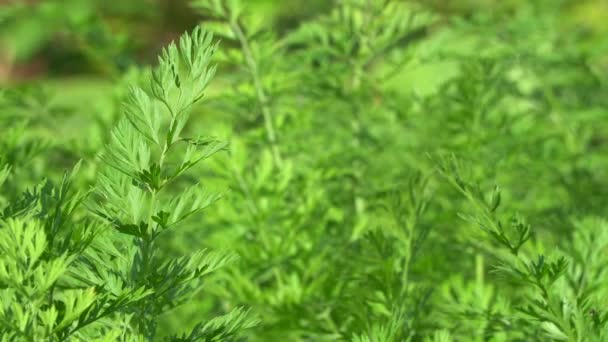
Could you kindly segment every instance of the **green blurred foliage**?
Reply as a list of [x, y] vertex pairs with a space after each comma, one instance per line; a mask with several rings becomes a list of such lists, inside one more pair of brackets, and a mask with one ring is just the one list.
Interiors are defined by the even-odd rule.
[[[276, 0], [108, 1], [44, 1], [29, 5], [17, 2], [0, 10], [0, 60], [11, 68], [38, 60], [46, 66], [25, 78], [7, 74], [0, 102], [0, 208], [4, 209], [45, 177], [59, 183], [65, 170], [85, 159], [73, 182], [77, 190], [99, 189], [105, 170], [99, 156], [111, 141], [113, 129], [125, 114], [133, 115], [132, 84], [158, 97], [149, 81], [160, 48], [198, 23], [214, 33], [220, 45], [213, 59], [219, 69], [201, 101], [193, 104], [182, 135], [204, 149], [218, 136], [228, 143], [228, 149], [172, 181], [164, 196], [147, 200], [161, 205], [194, 183], [228, 191], [223, 199], [162, 235], [154, 245], [158, 260], [170, 260], [203, 248], [234, 251], [241, 260], [215, 272], [202, 290], [168, 311], [158, 321], [159, 338], [194, 329], [198, 322], [245, 306], [261, 321], [243, 334], [250, 341], [604, 341], [607, 337], [605, 266], [608, 151], [608, 26], [603, 15], [608, 9], [607, 1], [527, 0], [350, 0], [280, 1]], [[187, 69], [165, 65], [164, 86], [176, 104], [193, 94], [179, 89], [188, 79]], [[159, 100], [142, 112], [137, 130], [148, 120], [164, 127], [174, 121], [152, 117], [167, 110]], [[168, 175], [150, 166], [133, 183], [151, 183]], [[186, 148], [171, 151], [164, 166], [169, 169], [181, 164]], [[165, 151], [151, 153], [162, 165]], [[132, 225], [119, 227], [133, 235]], [[78, 215], [91, 215], [86, 207]]]

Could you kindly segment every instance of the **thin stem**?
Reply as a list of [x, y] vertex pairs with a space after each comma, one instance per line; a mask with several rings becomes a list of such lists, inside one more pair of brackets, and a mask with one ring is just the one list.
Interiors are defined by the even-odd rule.
[[485, 269], [484, 257], [481, 253], [477, 253], [475, 256], [475, 268], [477, 291], [478, 291], [477, 295], [481, 296], [482, 293], [485, 280], [484, 278], [485, 274], [484, 275]]
[[[141, 274], [143, 277], [143, 282], [147, 283], [146, 278], [150, 271], [153, 254], [154, 239], [157, 235], [155, 230], [153, 217], [157, 208], [158, 202], [158, 194], [159, 190], [152, 190], [151, 194], [149, 215], [147, 220], [148, 228], [153, 230], [146, 233], [147, 235], [139, 240], [139, 248], [141, 255]], [[146, 315], [149, 305], [147, 300], [144, 300], [139, 308], [140, 314], [136, 319], [137, 327], [140, 333], [153, 337], [155, 333], [154, 329], [148, 325], [148, 315]], [[167, 153], [170, 147], [170, 142], [165, 142], [159, 157], [159, 167], [162, 169]]]
[[242, 29], [236, 20], [230, 20], [230, 25], [231, 29], [239, 41], [243, 54], [253, 81], [254, 86], [256, 90], [256, 94], [263, 116], [267, 138], [271, 146], [271, 150], [275, 163], [278, 168], [282, 168], [283, 164], [282, 158], [279, 149], [278, 150], [277, 138], [275, 131], [273, 119], [268, 102], [268, 98], [264, 90], [257, 67], [257, 63], [250, 48], [249, 43]]

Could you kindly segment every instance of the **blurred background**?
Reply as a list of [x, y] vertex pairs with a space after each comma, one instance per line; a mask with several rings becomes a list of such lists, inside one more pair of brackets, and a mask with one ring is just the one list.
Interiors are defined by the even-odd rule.
[[[225, 38], [217, 55], [219, 70], [209, 89], [210, 98], [192, 122], [191, 131], [210, 133], [231, 140], [239, 175], [243, 174], [251, 184], [260, 184], [255, 198], [246, 191], [235, 195], [205, 218], [205, 227], [220, 233], [210, 239], [193, 224], [168, 240], [167, 254], [201, 243], [249, 251], [252, 245], [245, 229], [268, 229], [283, 237], [287, 228], [297, 232], [313, 245], [326, 245], [325, 228], [348, 232], [376, 219], [361, 206], [361, 198], [372, 201], [388, 183], [402, 178], [401, 170], [432, 170], [425, 152], [445, 149], [469, 156], [479, 177], [500, 184], [511, 191], [512, 207], [526, 215], [541, 234], [553, 235], [545, 241], [562, 241], [572, 212], [605, 216], [608, 126], [605, 91], [608, 77], [608, 0], [401, 0], [423, 7], [421, 18], [431, 17], [411, 50], [409, 41], [384, 59], [386, 64], [406, 62], [385, 82], [381, 65], [369, 73], [379, 82], [340, 99], [314, 93], [305, 107], [294, 100], [305, 85], [319, 90], [326, 86], [300, 75], [284, 88], [273, 86], [292, 76], [286, 71], [301, 60], [295, 56], [273, 71], [275, 61], [263, 54], [261, 65], [269, 87], [298, 110], [284, 110], [282, 101], [275, 101], [284, 150], [298, 165], [290, 191], [307, 200], [286, 208], [282, 193], [266, 155], [264, 129], [256, 109], [257, 99], [246, 70], [228, 62], [231, 42]], [[0, 136], [11, 134], [27, 142], [26, 155], [12, 157], [21, 166], [7, 193], [17, 193], [45, 177], [58, 179], [80, 159], [86, 160], [77, 183], [92, 185], [98, 172], [96, 154], [101, 150], [117, 120], [126, 89], [152, 65], [163, 46], [201, 22], [211, 25], [210, 19], [191, 9], [187, 0], [0, 0], [0, 90], [28, 88], [13, 98], [7, 91], [4, 108], [0, 100], [0, 115], [15, 109], [14, 117], [27, 119], [28, 124], [14, 128], [0, 120]], [[454, 223], [461, 200], [449, 190], [438, 190], [434, 216], [428, 221], [444, 229], [429, 238], [435, 247], [420, 264], [420, 273], [435, 273], [425, 281], [434, 286], [456, 270], [472, 270], [475, 258], [462, 258], [463, 250], [453, 244], [468, 227], [463, 223]], [[245, 0], [250, 16], [278, 37], [329, 11], [339, 0]], [[293, 308], [281, 282], [270, 286], [260, 275], [251, 286], [265, 295], [237, 300], [241, 304], [272, 312], [265, 315], [292, 329], [284, 308]], [[494, 99], [485, 121], [470, 124], [473, 117], [452, 95], [470, 86]], [[198, 173], [212, 183], [234, 185], [237, 179], [223, 163], [231, 157], [223, 155], [210, 162], [210, 170]], [[351, 103], [367, 110], [362, 118], [366, 141], [354, 148], [360, 126], [351, 125]], [[258, 199], [265, 211], [263, 219], [244, 214], [248, 196]], [[243, 275], [268, 265], [266, 251], [250, 258]], [[318, 300], [312, 297], [298, 303], [292, 317], [318, 314], [310, 304]], [[346, 79], [350, 72], [333, 58], [326, 78]], [[321, 258], [326, 275], [343, 269], [341, 263], [332, 264]], [[317, 255], [300, 253], [297, 265], [312, 265]], [[477, 333], [476, 321], [449, 320], [445, 327], [455, 322]], [[222, 235], [226, 230], [244, 237], [238, 243]], [[514, 122], [507, 133], [502, 119], [525, 118]], [[291, 279], [294, 266], [276, 266]], [[165, 325], [179, 326], [184, 323], [180, 318]], [[302, 267], [302, 282], [308, 281], [306, 267]], [[35, 146], [40, 139], [53, 148]], [[328, 294], [336, 282], [328, 277]], [[322, 179], [320, 170], [334, 176]], [[364, 169], [352, 161], [363, 160]], [[452, 86], [440, 87], [453, 78]], [[463, 273], [468, 282], [475, 276]], [[18, 121], [7, 115], [5, 122]], [[474, 257], [475, 248], [465, 251]], [[462, 294], [472, 294], [463, 286]], [[38, 152], [43, 158], [30, 157]]]
[[[77, 77], [106, 78], [120, 74], [131, 65], [151, 62], [163, 45], [206, 18], [198, 17], [189, 7], [187, 0], [132, 0], [114, 1], [92, 0], [0, 0], [0, 83], [22, 82], [33, 79], [64, 79]], [[249, 9], [268, 21], [268, 25], [280, 31], [296, 27], [298, 23], [319, 14], [331, 6], [333, 0], [248, 0]], [[595, 35], [607, 34], [608, 30], [605, 20], [608, 15], [608, 0], [573, 0], [562, 2], [563, 30], [585, 30]], [[436, 12], [447, 17], [454, 15], [469, 16], [490, 11], [508, 11], [532, 0], [414, 0]]]
[[[128, 86], [155, 62], [156, 57], [164, 46], [201, 22], [213, 26], [213, 21], [191, 8], [188, 0], [0, 0], [0, 89], [18, 89], [22, 118], [28, 118], [28, 134], [36, 141], [41, 139], [54, 146], [51, 166], [43, 163], [31, 168], [33, 181], [56, 170], [58, 175], [81, 158], [91, 160], [105, 142], [108, 130], [113, 126], [120, 112], [120, 103]], [[434, 94], [442, 84], [459, 73], [460, 65], [444, 55], [456, 52], [464, 56], [478, 53], [478, 46], [510, 49], [515, 54], [525, 51], [537, 51], [548, 64], [555, 62], [553, 42], [577, 60], [583, 61], [595, 75], [608, 75], [608, 48], [605, 37], [608, 33], [608, 0], [402, 0], [432, 14], [434, 23], [416, 38], [415, 57], [382, 85], [397, 92], [404, 98], [412, 94], [424, 96]], [[257, 25], [282, 37], [300, 26], [329, 12], [341, 0], [247, 0], [247, 16], [256, 20]], [[199, 118], [209, 130], [224, 134], [224, 128], [240, 124], [242, 117], [229, 118], [222, 111]], [[231, 70], [235, 66], [218, 59], [220, 70], [208, 91], [219, 94], [241, 70]], [[507, 39], [497, 44], [503, 34], [524, 37], [528, 40]], [[561, 77], [570, 77], [564, 72], [548, 74], [559, 84]], [[223, 46], [229, 48], [231, 41], [223, 40]], [[23, 136], [25, 132], [11, 130], [14, 134]], [[90, 180], [95, 177], [91, 169]]]

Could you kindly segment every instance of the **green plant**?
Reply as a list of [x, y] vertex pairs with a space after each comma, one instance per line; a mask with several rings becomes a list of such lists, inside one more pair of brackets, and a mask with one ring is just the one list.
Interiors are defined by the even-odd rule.
[[576, 224], [578, 229], [573, 235], [573, 243], [563, 243], [563, 251], [556, 251], [547, 256], [543, 253], [526, 253], [521, 250], [532, 237], [531, 226], [518, 216], [512, 216], [507, 224], [501, 218], [498, 211], [501, 205], [501, 191], [497, 186], [488, 198], [482, 190], [464, 177], [461, 163], [453, 157], [441, 161], [439, 170], [467, 199], [473, 208], [472, 214], [462, 214], [462, 218], [473, 225], [481, 228], [498, 249], [492, 252], [497, 260], [496, 271], [522, 288], [523, 298], [518, 298], [515, 304], [516, 312], [504, 318], [518, 324], [520, 330], [541, 331], [551, 340], [583, 341], [604, 341], [608, 322], [608, 313], [598, 308], [604, 300], [601, 288], [594, 282], [596, 265], [602, 262], [596, 251], [603, 249], [607, 242], [603, 232], [604, 222], [588, 219]]
[[[85, 339], [123, 340], [152, 339], [157, 335], [157, 322], [160, 316], [185, 300], [200, 287], [202, 278], [235, 259], [234, 254], [201, 250], [186, 256], [164, 260], [157, 259], [156, 240], [167, 230], [216, 201], [219, 196], [196, 184], [172, 197], [163, 191], [190, 168], [223, 148], [224, 144], [213, 139], [183, 137], [181, 133], [189, 115], [189, 107], [201, 98], [214, 70], [209, 64], [214, 48], [211, 35], [198, 28], [191, 35], [186, 34], [180, 39], [179, 46], [173, 44], [164, 50], [157, 67], [147, 79], [150, 89], [133, 86], [124, 105], [125, 117], [112, 132], [111, 141], [100, 156], [106, 166], [91, 197], [89, 191], [74, 191], [71, 187], [72, 176], [66, 175], [58, 188], [46, 182], [25, 193], [22, 199], [9, 203], [2, 213], [2, 253], [0, 279], [2, 286], [1, 332], [4, 340], [50, 340]], [[203, 322], [178, 339], [186, 341], [226, 338], [256, 323], [238, 308], [225, 315]], [[89, 197], [89, 209], [103, 220], [93, 219], [82, 212], [81, 204]], [[3, 175], [3, 181], [10, 170], [6, 166]]]
[[202, 22], [162, 51], [157, 66], [145, 67], [143, 48], [162, 44], [167, 37], [145, 34], [189, 25], [185, 18], [174, 21], [153, 14], [164, 2], [118, 4], [93, 1], [78, 7], [51, 0], [6, 8], [0, 15], [7, 30], [29, 12], [56, 25], [43, 33], [62, 32], [62, 42], [79, 56], [63, 66], [80, 77], [73, 78], [49, 63], [48, 79], [6, 85], [0, 94], [0, 329], [2, 340], [349, 341], [601, 341], [606, 339], [606, 224], [605, 220], [608, 132], [606, 92], [608, 39], [590, 25], [571, 26], [580, 5], [565, 1], [479, 1], [349, 0], [310, 2], [301, 13], [292, 1], [194, 0], [184, 2]]

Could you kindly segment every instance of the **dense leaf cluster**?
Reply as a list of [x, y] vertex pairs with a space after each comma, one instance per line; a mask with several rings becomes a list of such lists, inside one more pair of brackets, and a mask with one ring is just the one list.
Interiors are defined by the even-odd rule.
[[[162, 50], [155, 66], [113, 70], [110, 91], [94, 88], [105, 100], [83, 105], [70, 95], [59, 105], [47, 88], [38, 85], [7, 87], [0, 92], [0, 324], [2, 341], [238, 341], [601, 341], [608, 340], [607, 271], [608, 224], [605, 218], [608, 161], [607, 38], [589, 32], [564, 29], [562, 8], [550, 0], [500, 6], [463, 15], [444, 13], [418, 2], [394, 0], [336, 0], [321, 13], [301, 20], [296, 26], [278, 29], [243, 0], [192, 0], [191, 8], [204, 22]], [[22, 15], [19, 7], [2, 12], [9, 22]], [[121, 45], [108, 43], [110, 54]]]

